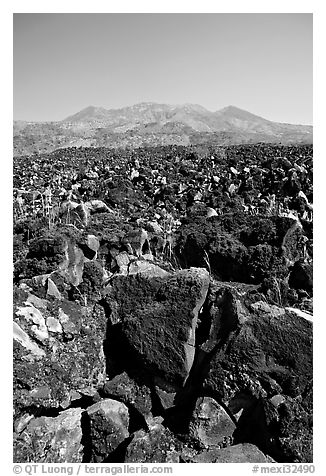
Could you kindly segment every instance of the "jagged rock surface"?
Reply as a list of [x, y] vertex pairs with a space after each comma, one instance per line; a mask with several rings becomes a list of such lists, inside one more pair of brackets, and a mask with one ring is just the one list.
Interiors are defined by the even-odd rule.
[[82, 410], [79, 408], [65, 410], [56, 417], [41, 417], [32, 419], [17, 437], [14, 447], [14, 462], [61, 463], [82, 463], [83, 453], [81, 419]]
[[[260, 146], [191, 149], [176, 147], [134, 151], [118, 152], [105, 149], [64, 149], [45, 156], [22, 157], [14, 163], [14, 185], [21, 195], [15, 204], [14, 243], [14, 462], [176, 463], [181, 462], [312, 462], [312, 257], [312, 147]], [[44, 210], [45, 177], [53, 188], [51, 215]], [[75, 196], [62, 200], [65, 191]]]

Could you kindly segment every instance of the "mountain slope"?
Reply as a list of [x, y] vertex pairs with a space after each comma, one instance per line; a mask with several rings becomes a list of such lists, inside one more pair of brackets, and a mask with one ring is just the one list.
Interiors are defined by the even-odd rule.
[[176, 106], [146, 102], [123, 108], [107, 110], [101, 107], [90, 106], [61, 121], [55, 122], [38, 123], [19, 121], [14, 121], [14, 151], [15, 155], [37, 152], [50, 151], [56, 148], [76, 146], [136, 147], [147, 145], [207, 143], [222, 144], [263, 142], [300, 143], [312, 143], [312, 126], [287, 124], [273, 122], [233, 106], [229, 106], [218, 111], [212, 112], [199, 105], [187, 104]]

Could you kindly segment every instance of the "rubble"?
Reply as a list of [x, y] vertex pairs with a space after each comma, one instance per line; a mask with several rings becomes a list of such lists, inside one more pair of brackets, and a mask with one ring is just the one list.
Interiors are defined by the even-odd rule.
[[199, 147], [170, 146], [132, 150], [97, 148], [72, 148], [14, 158], [14, 460], [19, 463], [129, 462], [134, 463], [312, 462], [312, 335], [313, 263], [312, 146], [259, 144], [226, 146], [204, 144]]

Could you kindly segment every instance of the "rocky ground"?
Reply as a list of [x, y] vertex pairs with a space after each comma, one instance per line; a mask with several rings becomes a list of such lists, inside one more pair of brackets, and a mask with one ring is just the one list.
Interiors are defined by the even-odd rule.
[[[14, 240], [14, 462], [133, 462], [142, 463], [251, 462], [312, 462], [312, 147], [241, 146], [211, 151], [166, 148], [119, 153], [106, 150], [75, 149], [14, 159], [15, 203]], [[71, 158], [64, 169], [64, 154]]]

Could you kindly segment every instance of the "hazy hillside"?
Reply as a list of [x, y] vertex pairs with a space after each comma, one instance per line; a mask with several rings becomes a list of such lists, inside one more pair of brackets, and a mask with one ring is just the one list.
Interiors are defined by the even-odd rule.
[[170, 144], [179, 144], [183, 145], [203, 143], [224, 144], [231, 144], [264, 142], [288, 144], [295, 143], [313, 143], [313, 126], [286, 124], [273, 122], [233, 106], [229, 106], [213, 113], [200, 105], [188, 104], [177, 106], [152, 103], [141, 103], [129, 107], [108, 110], [100, 107], [90, 106], [61, 121], [38, 123], [34, 122], [14, 121], [14, 154], [17, 155], [48, 151], [58, 148], [75, 146], [139, 147], [145, 145], [152, 146]]

